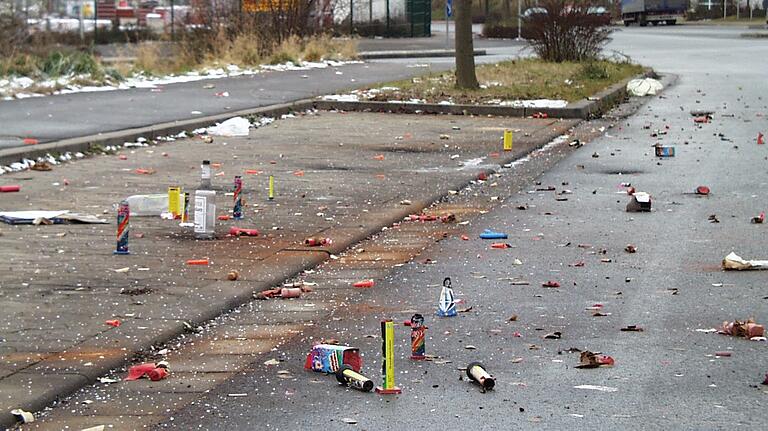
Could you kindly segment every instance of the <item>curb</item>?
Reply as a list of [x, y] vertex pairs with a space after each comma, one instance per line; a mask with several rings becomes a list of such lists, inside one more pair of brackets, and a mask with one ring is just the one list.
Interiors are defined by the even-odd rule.
[[[358, 58], [365, 60], [376, 59], [414, 58], [455, 57], [455, 50], [445, 49], [429, 49], [427, 50], [415, 50], [411, 51], [407, 50], [377, 51], [358, 52]], [[484, 49], [475, 49], [473, 52], [475, 56], [482, 56], [487, 55], [487, 51]]]
[[142, 137], [149, 139], [176, 134], [181, 132], [209, 126], [236, 116], [276, 116], [313, 107], [312, 99], [302, 99], [287, 103], [247, 109], [191, 119], [161, 123], [148, 126], [61, 140], [29, 146], [17, 147], [0, 150], [0, 165], [7, 165], [25, 158], [32, 159], [43, 156], [49, 153], [84, 152], [91, 150], [97, 146], [117, 145], [126, 142], [134, 142], [137, 138]]
[[318, 100], [313, 105], [320, 110], [337, 110], [371, 112], [388, 112], [392, 113], [470, 115], [485, 116], [489, 115], [513, 117], [525, 117], [540, 113], [546, 114], [548, 118], [577, 119], [588, 119], [597, 117], [619, 103], [627, 97], [626, 86], [629, 81], [641, 77], [647, 77], [654, 72], [648, 68], [644, 73], [621, 81], [606, 88], [588, 99], [570, 103], [565, 108], [529, 108], [493, 105], [482, 105], [418, 103], [362, 101], [352, 102]]
[[[151, 346], [166, 343], [185, 333], [185, 328], [181, 321], [154, 322], [159, 326], [144, 339], [134, 339], [126, 338], [119, 328], [110, 329], [71, 348], [43, 360], [17, 374], [20, 384], [27, 377], [54, 374], [67, 377], [63, 384], [39, 392], [38, 396], [18, 407], [34, 412], [37, 412], [89, 385], [95, 383], [98, 378], [126, 365], [139, 353]], [[228, 311], [254, 300], [253, 294], [263, 289], [277, 285], [300, 274], [304, 270], [316, 267], [330, 258], [330, 253], [339, 253], [381, 231], [382, 227], [401, 221], [410, 214], [417, 213], [448, 195], [448, 189], [462, 189], [476, 179], [468, 176], [466, 180], [460, 180], [423, 200], [415, 201], [410, 205], [394, 207], [373, 215], [370, 222], [360, 227], [358, 231], [336, 240], [330, 247], [319, 250], [315, 249], [302, 249], [298, 247], [282, 249], [268, 259], [278, 258], [288, 263], [281, 268], [277, 267], [270, 278], [241, 293], [224, 298], [205, 309], [196, 311], [195, 316], [187, 321], [194, 326], [201, 325]], [[98, 348], [104, 344], [103, 339], [121, 343], [118, 347], [122, 348], [122, 353], [118, 356], [107, 358], [86, 369], [79, 368], [62, 370], [57, 357], [63, 353], [77, 352], [78, 349]], [[498, 164], [481, 170], [487, 174], [495, 173], [504, 165], [524, 157], [547, 144], [551, 138], [538, 142], [533, 142], [529, 148], [499, 159]], [[0, 429], [17, 425], [17, 419], [8, 412], [0, 412]], [[294, 253], [293, 260], [288, 256], [281, 258], [280, 253]], [[296, 257], [297, 251], [301, 257]]]

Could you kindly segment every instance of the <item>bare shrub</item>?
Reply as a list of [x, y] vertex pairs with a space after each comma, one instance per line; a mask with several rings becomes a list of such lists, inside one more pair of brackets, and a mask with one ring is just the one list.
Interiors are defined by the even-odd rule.
[[599, 56], [603, 46], [610, 40], [611, 28], [607, 25], [606, 17], [593, 13], [589, 2], [585, 0], [540, 0], [537, 5], [529, 8], [523, 19], [530, 45], [534, 52], [543, 60], [556, 62], [573, 61], [583, 61], [595, 59]]

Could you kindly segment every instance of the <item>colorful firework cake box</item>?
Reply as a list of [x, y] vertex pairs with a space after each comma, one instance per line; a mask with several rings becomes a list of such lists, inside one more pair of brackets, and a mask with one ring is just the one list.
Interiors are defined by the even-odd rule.
[[347, 346], [323, 344], [319, 344], [314, 346], [307, 356], [304, 369], [325, 373], [335, 373], [343, 364], [348, 365], [355, 371], [359, 372], [362, 366], [362, 359], [359, 353], [359, 349]]

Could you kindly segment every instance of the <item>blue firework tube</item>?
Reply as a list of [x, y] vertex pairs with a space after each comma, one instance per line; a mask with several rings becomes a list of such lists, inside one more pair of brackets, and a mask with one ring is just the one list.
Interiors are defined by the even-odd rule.
[[129, 254], [128, 246], [129, 228], [130, 213], [129, 209], [129, 205], [127, 201], [123, 199], [118, 206], [117, 219], [117, 234], [116, 236], [117, 240], [116, 249], [114, 254]]
[[243, 219], [242, 208], [242, 176], [235, 176], [234, 183], [234, 196], [233, 219]]

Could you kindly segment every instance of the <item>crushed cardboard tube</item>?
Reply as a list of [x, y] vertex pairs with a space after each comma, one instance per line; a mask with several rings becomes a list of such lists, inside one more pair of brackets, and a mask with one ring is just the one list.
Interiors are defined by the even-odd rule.
[[475, 382], [481, 386], [486, 390], [490, 390], [494, 388], [496, 382], [494, 377], [487, 372], [485, 368], [481, 363], [477, 362], [471, 362], [467, 367], [466, 371], [467, 375], [471, 380]]
[[756, 337], [764, 337], [764, 326], [756, 323], [752, 319], [748, 319], [745, 321], [736, 320], [723, 322], [721, 329], [717, 332], [724, 335], [729, 335], [739, 337], [743, 337], [749, 339]]
[[31, 423], [35, 421], [35, 417], [34, 417], [33, 413], [26, 411], [22, 409], [13, 409], [10, 413], [15, 416], [23, 423]]
[[186, 261], [187, 265], [209, 265], [209, 263], [210, 263], [208, 258], [203, 258], [205, 259], [191, 259]]
[[731, 252], [722, 260], [722, 266], [724, 270], [763, 270], [768, 269], [768, 260], [745, 260], [733, 252]]
[[7, 185], [5, 186], [0, 186], [0, 193], [17, 192], [21, 191], [20, 190], [20, 186], [18, 185]]

